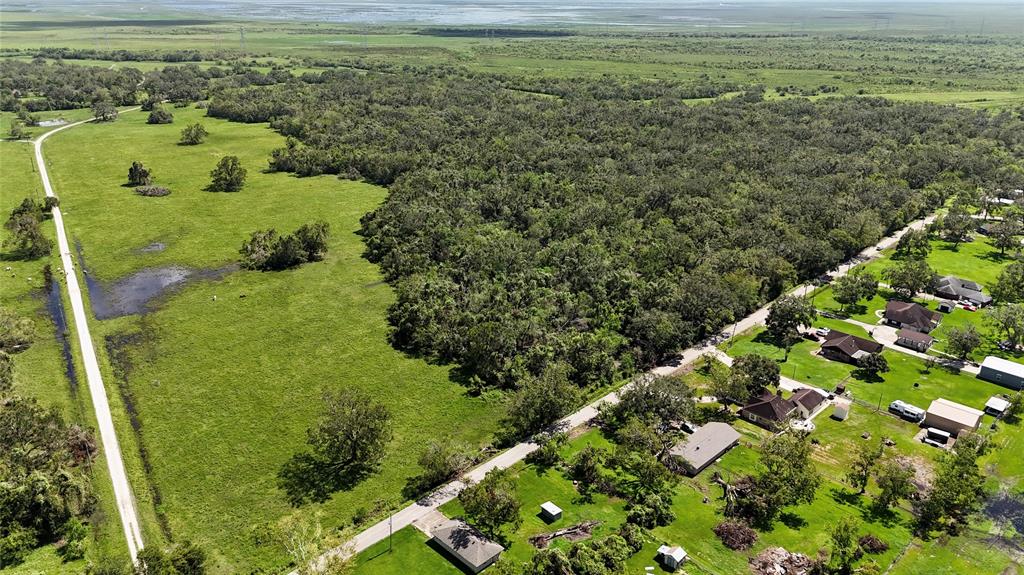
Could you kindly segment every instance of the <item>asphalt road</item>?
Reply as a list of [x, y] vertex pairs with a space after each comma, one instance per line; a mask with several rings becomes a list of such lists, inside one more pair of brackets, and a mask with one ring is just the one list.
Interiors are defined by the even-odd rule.
[[[74, 324], [85, 370], [86, 378], [95, 413], [104, 455], [112, 482], [117, 507], [132, 562], [136, 561], [137, 553], [144, 547], [135, 503], [125, 470], [107, 396], [89, 328], [88, 319], [66, 234], [60, 207], [55, 207], [52, 211], [53, 220], [56, 227], [58, 247], [64, 272], [65, 284], [73, 312]], [[69, 124], [44, 133], [34, 140], [35, 159], [46, 196], [55, 197], [42, 152], [42, 145], [47, 138], [58, 132], [92, 121], [86, 120]]]

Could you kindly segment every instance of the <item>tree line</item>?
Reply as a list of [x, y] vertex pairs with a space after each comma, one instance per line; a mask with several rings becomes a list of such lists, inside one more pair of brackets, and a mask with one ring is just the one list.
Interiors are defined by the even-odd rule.
[[249, 122], [268, 121], [290, 140], [270, 158], [270, 169], [306, 175], [333, 174], [390, 186], [388, 200], [362, 220], [368, 258], [379, 264], [398, 295], [388, 314], [395, 346], [465, 366], [474, 386], [516, 388], [554, 363], [567, 363], [570, 380], [579, 386], [606, 383], [645, 366], [712, 333], [773, 298], [798, 279], [817, 276], [897, 228], [942, 204], [958, 188], [1018, 185], [1022, 173], [1017, 170], [1024, 127], [1020, 116], [865, 98], [763, 101], [757, 91], [705, 106], [691, 107], [669, 98], [645, 102], [578, 97], [557, 99], [504, 90], [499, 79], [438, 76], [415, 70], [394, 75], [333, 70], [274, 85], [220, 90], [209, 104], [208, 115]]

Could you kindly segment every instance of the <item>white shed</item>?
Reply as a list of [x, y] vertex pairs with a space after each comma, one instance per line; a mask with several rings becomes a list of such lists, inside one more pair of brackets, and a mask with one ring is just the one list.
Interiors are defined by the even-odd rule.
[[561, 519], [562, 515], [562, 509], [550, 501], [541, 504], [541, 517], [547, 522], [552, 522]]
[[1003, 398], [997, 396], [993, 396], [986, 402], [984, 411], [989, 414], [997, 417], [1002, 415], [1010, 406], [1010, 402]]
[[664, 566], [669, 569], [674, 570], [686, 562], [688, 556], [685, 550], [678, 546], [661, 545], [658, 550], [659, 558]]

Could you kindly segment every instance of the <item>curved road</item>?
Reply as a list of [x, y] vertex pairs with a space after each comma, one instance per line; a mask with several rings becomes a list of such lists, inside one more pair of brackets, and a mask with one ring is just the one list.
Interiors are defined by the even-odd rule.
[[[144, 547], [134, 500], [124, 467], [105, 389], [89, 329], [86, 311], [70, 250], [60, 208], [55, 206], [52, 211], [65, 279], [65, 283], [73, 312], [75, 328], [98, 426], [102, 445], [112, 483], [118, 511], [132, 562], [136, 561], [137, 553]], [[56, 133], [92, 121], [91, 119], [69, 124], [42, 134], [33, 141], [36, 162], [46, 196], [55, 198], [42, 152], [42, 144], [47, 138]], [[133, 108], [125, 111], [132, 111], [139, 108]]]

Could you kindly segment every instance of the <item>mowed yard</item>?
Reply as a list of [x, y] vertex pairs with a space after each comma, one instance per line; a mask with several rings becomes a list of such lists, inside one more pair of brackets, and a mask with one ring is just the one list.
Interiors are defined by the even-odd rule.
[[[317, 418], [323, 393], [350, 387], [363, 389], [388, 406], [394, 417], [394, 437], [380, 473], [322, 505], [308, 505], [304, 512], [322, 510], [326, 527], [346, 523], [359, 507], [372, 508], [379, 499], [397, 505], [405, 480], [419, 471], [415, 462], [427, 440], [447, 437], [476, 444], [488, 442], [502, 407], [499, 400], [471, 397], [449, 377], [449, 369], [403, 355], [388, 345], [385, 312], [394, 295], [374, 266], [361, 257], [364, 247], [357, 232], [360, 217], [380, 203], [387, 192], [383, 188], [326, 177], [299, 179], [286, 174], [263, 173], [270, 151], [285, 141], [265, 125], [243, 125], [205, 118], [201, 109], [175, 109], [172, 125], [147, 125], [145, 112], [126, 113], [114, 123], [82, 126], [54, 136], [45, 146], [71, 238], [81, 243], [90, 275], [108, 282], [144, 268], [165, 265], [218, 268], [237, 262], [239, 245], [256, 229], [274, 228], [287, 233], [304, 223], [322, 218], [331, 224], [330, 251], [325, 261], [282, 272], [233, 271], [219, 280], [202, 280], [166, 295], [149, 314], [95, 322], [94, 337], [131, 338], [114, 367], [124, 371], [151, 468], [152, 498], [174, 540], [192, 539], [209, 551], [214, 573], [282, 570], [288, 563], [280, 547], [259, 540], [259, 534], [292, 510], [276, 484], [276, 472], [291, 455], [304, 448], [305, 431]], [[247, 186], [236, 194], [204, 191], [215, 163], [225, 154], [237, 155], [248, 172]], [[153, 171], [154, 183], [172, 189], [170, 197], [144, 199], [123, 186], [131, 161], [141, 161]], [[177, 145], [181, 128], [200, 120], [211, 133], [205, 144], [190, 147]], [[148, 502], [147, 476], [137, 473], [132, 478], [137, 492]], [[165, 244], [164, 251], [141, 253], [139, 249], [154, 243]], [[117, 380], [109, 381], [111, 396], [117, 398]]]
[[[627, 562], [627, 573], [644, 573], [646, 567], [654, 567], [657, 573], [665, 572], [657, 561], [657, 549], [660, 544], [682, 545], [692, 557], [685, 570], [694, 575], [727, 575], [748, 572], [747, 561], [767, 547], [777, 546], [814, 556], [818, 550], [829, 546], [829, 529], [843, 516], [857, 519], [860, 534], [873, 533], [891, 546], [881, 555], [867, 555], [885, 569], [891, 565], [899, 574], [946, 573], [984, 574], [997, 573], [1012, 563], [1006, 554], [990, 548], [974, 531], [960, 537], [922, 541], [911, 536], [912, 518], [906, 508], [880, 514], [870, 508], [870, 498], [877, 490], [872, 483], [866, 497], [856, 495], [843, 478], [865, 430], [872, 434], [871, 442], [892, 434], [898, 441], [888, 452], [912, 457], [920, 465], [929, 465], [937, 450], [897, 437], [912, 425], [856, 407], [846, 422], [818, 419], [825, 428], [813, 434], [821, 443], [814, 448], [814, 460], [825, 478], [812, 503], [791, 507], [770, 530], [762, 530], [754, 547], [747, 551], [733, 551], [725, 547], [711, 530], [723, 519], [722, 489], [710, 481], [715, 471], [730, 479], [757, 470], [757, 447], [767, 432], [740, 420], [732, 423], [742, 436], [740, 444], [695, 478], [681, 478], [672, 501], [676, 519], [671, 524], [651, 530], [646, 545]], [[518, 478], [522, 525], [508, 536], [512, 545], [502, 554], [503, 560], [519, 564], [529, 560], [535, 550], [528, 541], [529, 536], [559, 529], [587, 520], [601, 521], [594, 533], [595, 540], [616, 531], [626, 518], [623, 501], [598, 494], [592, 503], [580, 500], [570, 480], [558, 469], [543, 470], [531, 465], [521, 464], [513, 469]], [[463, 572], [428, 542], [428, 537], [412, 527], [397, 532], [391, 545], [384, 541], [358, 555], [356, 575], [407, 573], [411, 575], [457, 574]], [[600, 430], [592, 429], [574, 439], [561, 450], [565, 462], [586, 445], [614, 448]], [[537, 517], [540, 502], [551, 500], [563, 509], [563, 518], [547, 525]], [[448, 517], [458, 517], [462, 511], [457, 501], [441, 507]], [[556, 538], [551, 545], [565, 549], [570, 543]]]

